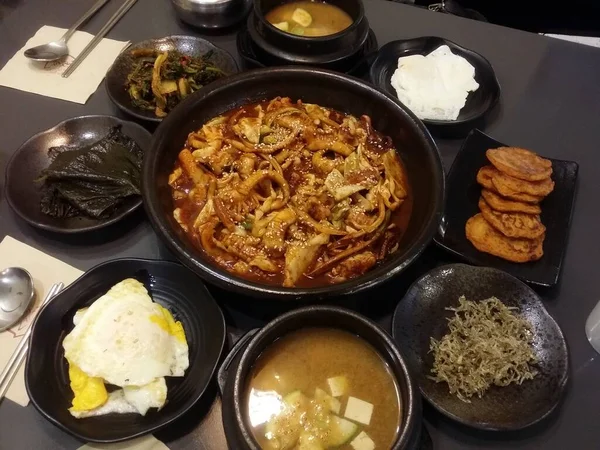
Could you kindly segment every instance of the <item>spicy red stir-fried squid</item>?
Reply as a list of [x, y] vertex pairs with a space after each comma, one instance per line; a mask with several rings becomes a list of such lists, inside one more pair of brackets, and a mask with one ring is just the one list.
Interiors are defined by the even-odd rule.
[[174, 218], [206, 255], [227, 270], [252, 280], [291, 287], [320, 285], [340, 282], [362, 274], [398, 248], [399, 240], [407, 225], [411, 209], [410, 192], [403, 166], [390, 140], [373, 130], [369, 116], [358, 118], [313, 104], [292, 101], [288, 98], [276, 98], [270, 101], [243, 106], [210, 120], [199, 130], [190, 134], [169, 178], [174, 201]]

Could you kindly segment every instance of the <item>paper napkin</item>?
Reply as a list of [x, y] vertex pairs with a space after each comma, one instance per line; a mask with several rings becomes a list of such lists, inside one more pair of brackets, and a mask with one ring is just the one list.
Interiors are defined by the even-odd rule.
[[163, 443], [151, 435], [148, 435], [143, 437], [131, 440], [113, 444], [95, 444], [88, 443], [78, 449], [79, 450], [169, 450], [169, 448]]
[[92, 39], [94, 35], [80, 31], [75, 32], [68, 41], [69, 55], [57, 62], [39, 62], [30, 60], [23, 55], [25, 49], [60, 39], [67, 30], [49, 26], [43, 26], [7, 63], [0, 71], [0, 85], [24, 91], [78, 103], [83, 105], [102, 81], [106, 73], [118, 55], [130, 42], [103, 39], [68, 78], [62, 78], [61, 74]]
[[[7, 235], [0, 244], [0, 269], [11, 267], [21, 267], [28, 271], [33, 277], [35, 289], [35, 303], [29, 311], [28, 315], [13, 327], [0, 333], [0, 369], [5, 367], [28, 327], [33, 320], [43, 300], [53, 284], [62, 281], [67, 286], [80, 276], [82, 272], [67, 264], [38, 250], [20, 242]], [[6, 397], [22, 406], [27, 406], [29, 401], [24, 382], [24, 371], [25, 363], [20, 368], [7, 393]]]

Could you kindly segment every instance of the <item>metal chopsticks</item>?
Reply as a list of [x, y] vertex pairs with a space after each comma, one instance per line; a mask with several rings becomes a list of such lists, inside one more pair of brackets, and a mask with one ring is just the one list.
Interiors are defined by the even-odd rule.
[[133, 6], [137, 0], [126, 0], [120, 8], [115, 13], [98, 33], [88, 44], [74, 60], [66, 70], [62, 73], [62, 77], [65, 78], [69, 77], [77, 68], [81, 63], [92, 51], [110, 30], [128, 11]]
[[[3, 399], [26, 356], [29, 345], [29, 339], [31, 334], [33, 322], [33, 320], [28, 327], [26, 333], [25, 333], [0, 376], [0, 402]], [[64, 286], [62, 282], [53, 285], [49, 291], [41, 306], [45, 305], [47, 303], [57, 294], [61, 291]]]

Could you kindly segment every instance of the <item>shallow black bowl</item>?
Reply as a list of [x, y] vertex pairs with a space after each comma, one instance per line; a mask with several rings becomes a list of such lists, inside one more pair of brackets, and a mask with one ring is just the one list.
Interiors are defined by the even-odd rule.
[[479, 88], [474, 92], [469, 93], [465, 106], [461, 110], [457, 119], [453, 121], [435, 120], [426, 119], [422, 121], [433, 131], [443, 128], [453, 128], [461, 133], [466, 134], [483, 119], [484, 115], [494, 107], [500, 98], [501, 89], [492, 66], [489, 61], [479, 54], [463, 47], [451, 41], [438, 37], [419, 37], [419, 38], [389, 42], [380, 49], [377, 57], [371, 67], [370, 72], [371, 82], [397, 99], [397, 94], [391, 83], [391, 78], [398, 65], [398, 58], [416, 54], [427, 55], [442, 45], [447, 45], [453, 53], [465, 58], [475, 69], [475, 79], [479, 84]]
[[[442, 216], [444, 193], [444, 175], [439, 154], [434, 142], [421, 122], [405, 108], [386, 94], [357, 79], [324, 70], [295, 67], [283, 67], [251, 71], [219, 81], [186, 99], [161, 124], [155, 133], [152, 148], [144, 160], [143, 175], [143, 195], [145, 207], [156, 232], [181, 261], [205, 279], [227, 289], [254, 296], [293, 300], [308, 296], [312, 299], [352, 293], [372, 287], [400, 273], [413, 262], [430, 242]], [[414, 198], [414, 206], [409, 225], [397, 251], [379, 265], [364, 275], [344, 283], [313, 288], [286, 288], [251, 282], [224, 270], [214, 264], [193, 244], [173, 218], [173, 204], [168, 177], [189, 133], [199, 128], [210, 119], [237, 106], [283, 95], [311, 103], [315, 103], [358, 116], [365, 114], [370, 116], [375, 129], [391, 137], [406, 167]]]
[[122, 120], [112, 116], [92, 115], [72, 118], [64, 121], [49, 129], [32, 136], [13, 154], [6, 167], [5, 178], [6, 196], [8, 203], [16, 214], [33, 226], [54, 232], [70, 234], [97, 230], [118, 221], [138, 208], [142, 204], [141, 196], [133, 196], [127, 199], [106, 219], [95, 219], [90, 217], [54, 218], [42, 213], [40, 209], [41, 191], [41, 184], [33, 182], [40, 176], [40, 172], [49, 166], [48, 150], [52, 147], [62, 145], [86, 146], [104, 138], [114, 126], [121, 125], [124, 134], [134, 139], [145, 153], [150, 146], [151, 134], [138, 124]]
[[[434, 407], [447, 416], [466, 425], [487, 430], [518, 430], [538, 422], [548, 416], [558, 406], [568, 380], [569, 364], [567, 345], [561, 329], [545, 308], [541, 299], [530, 287], [508, 274], [496, 269], [454, 264], [434, 269], [415, 282], [400, 302], [394, 314], [392, 327], [394, 339], [406, 356], [408, 365], [420, 387], [421, 393]], [[530, 323], [534, 335], [533, 349], [538, 361], [537, 366], [539, 373], [534, 379], [525, 381], [520, 385], [490, 388], [481, 399], [474, 396], [468, 404], [450, 394], [446, 383], [437, 383], [428, 378], [433, 362], [433, 357], [429, 350], [431, 336], [439, 341], [447, 332], [447, 319], [454, 314], [444, 308], [458, 305], [458, 298], [462, 295], [474, 302], [495, 296], [508, 306], [519, 308], [519, 313]]]
[[401, 412], [398, 437], [394, 445], [390, 450], [416, 450], [420, 441], [421, 429], [421, 400], [400, 352], [388, 334], [372, 321], [354, 312], [342, 308], [326, 306], [314, 306], [295, 310], [281, 316], [241, 341], [234, 350], [238, 355], [233, 354], [235, 362], [229, 356], [219, 371], [219, 380], [223, 398], [223, 423], [230, 448], [253, 450], [260, 450], [252, 434], [246, 416], [246, 395], [247, 379], [255, 361], [266, 348], [279, 338], [298, 329], [310, 327], [334, 327], [347, 331], [360, 337], [374, 347], [388, 365], [397, 382], [400, 394]]
[[[41, 310], [33, 326], [25, 375], [26, 388], [33, 405], [52, 423], [81, 440], [104, 443], [122, 441], [158, 430], [177, 419], [187, 411], [200, 399], [210, 382], [223, 348], [225, 337], [225, 323], [221, 311], [200, 279], [187, 269], [177, 263], [138, 259], [119, 259], [99, 265], [87, 272], [59, 294]], [[168, 396], [166, 405], [159, 411], [152, 409], [144, 416], [136, 414], [115, 414], [76, 420], [68, 411], [73, 395], [69, 386], [68, 369], [62, 346], [63, 338], [73, 329], [72, 318], [78, 309], [88, 306], [117, 283], [128, 277], [137, 278], [145, 284], [154, 300], [171, 311], [175, 319], [182, 322], [188, 343], [190, 365], [183, 378], [167, 377]]]
[[126, 80], [134, 65], [135, 59], [131, 57], [131, 51], [137, 49], [151, 49], [162, 52], [167, 51], [177, 51], [186, 56], [200, 57], [211, 51], [213, 52], [210, 61], [216, 66], [228, 74], [237, 73], [239, 69], [233, 56], [226, 51], [201, 38], [190, 36], [176, 36], [145, 40], [130, 46], [120, 54], [106, 74], [105, 83], [108, 96], [119, 109], [139, 119], [155, 122], [160, 122], [162, 118], [157, 117], [154, 112], [138, 108], [133, 105], [126, 88]]
[[282, 4], [281, 0], [254, 0], [254, 11], [247, 19], [247, 32], [260, 61], [267, 65], [310, 65], [344, 72], [357, 65], [359, 59], [363, 58], [363, 50], [368, 39], [370, 30], [368, 21], [364, 13], [364, 8], [361, 0], [334, 0], [327, 2], [345, 11], [353, 19], [353, 23], [347, 28], [335, 34], [319, 37], [310, 37], [294, 35], [280, 30], [266, 20], [265, 15], [274, 8]]

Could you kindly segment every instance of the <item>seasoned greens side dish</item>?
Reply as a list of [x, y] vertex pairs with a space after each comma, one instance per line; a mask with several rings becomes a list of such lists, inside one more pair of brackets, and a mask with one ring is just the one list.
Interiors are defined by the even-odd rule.
[[36, 181], [42, 182], [41, 211], [51, 217], [64, 218], [79, 216], [86, 216], [98, 219], [107, 218], [129, 196], [140, 195], [141, 171], [143, 151], [133, 139], [122, 133], [120, 124], [112, 128], [108, 135], [93, 144], [81, 147], [71, 146], [50, 147], [48, 154], [51, 161], [49, 167], [43, 170]]
[[223, 71], [214, 65], [210, 60], [213, 54], [212, 50], [199, 58], [184, 55], [176, 51], [160, 52], [150, 49], [136, 49], [131, 52], [134, 62], [132, 71], [128, 74], [125, 86], [135, 107], [146, 110], [153, 111], [157, 117], [164, 117], [184, 98], [206, 85], [226, 75]]
[[437, 382], [447, 382], [451, 394], [466, 402], [475, 395], [481, 397], [492, 386], [507, 386], [514, 383], [520, 384], [535, 377], [537, 372], [533, 365], [538, 362], [531, 346], [533, 335], [530, 324], [516, 313], [514, 308], [508, 307], [495, 297], [478, 302], [466, 300], [463, 295], [459, 299], [459, 306], [445, 309], [455, 312], [448, 322], [449, 332], [438, 341], [431, 337], [430, 350], [434, 357], [431, 379]]

